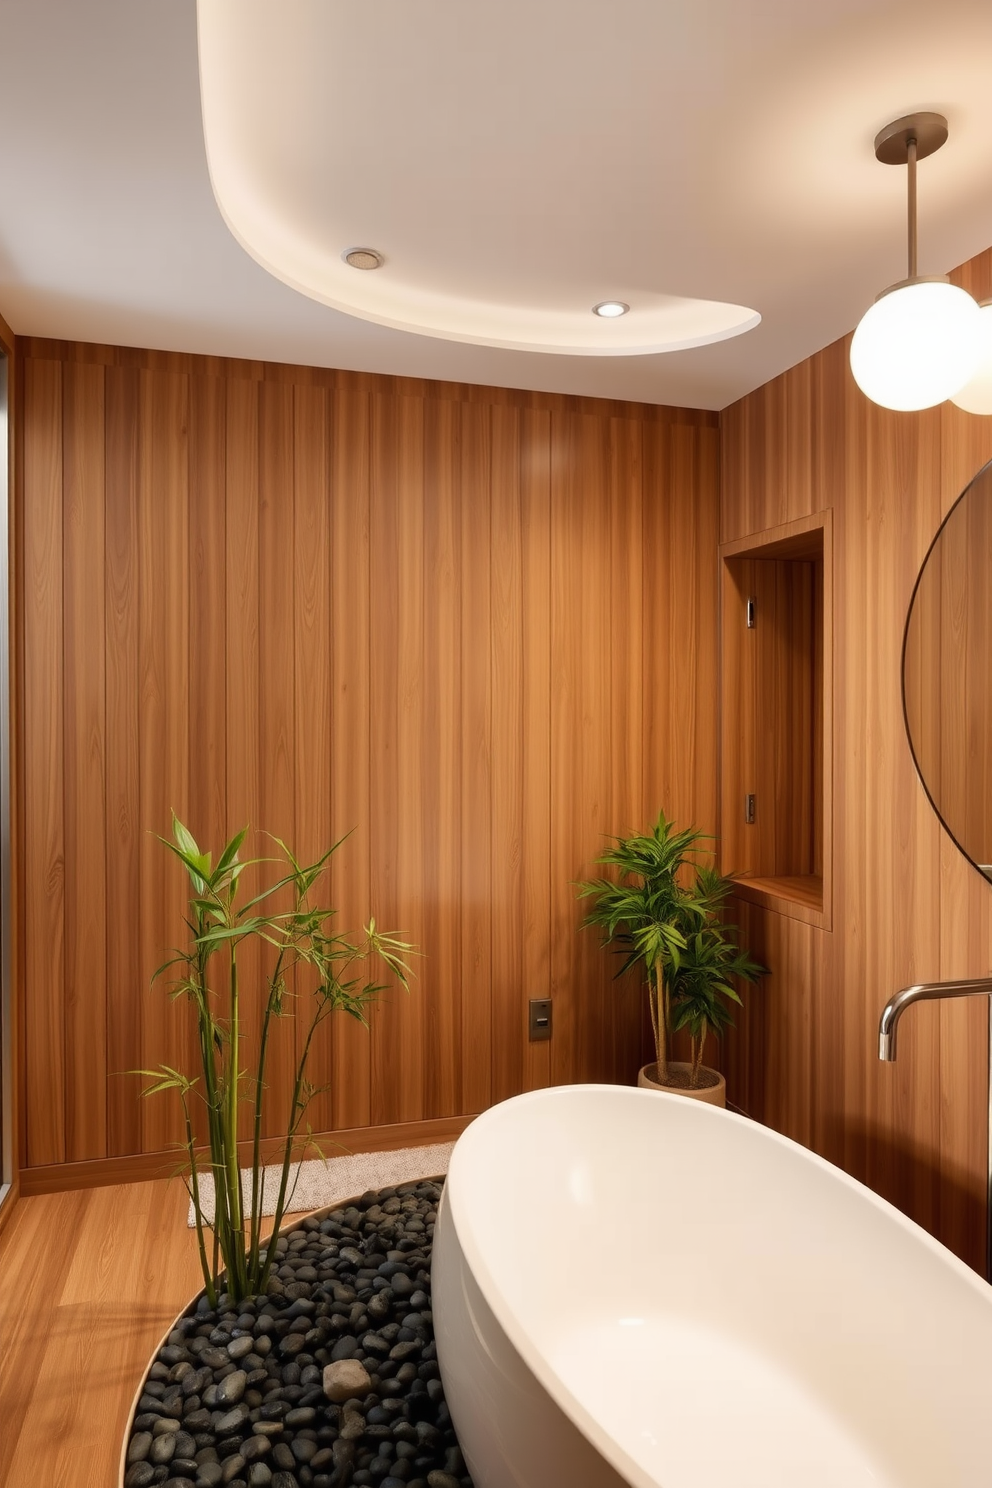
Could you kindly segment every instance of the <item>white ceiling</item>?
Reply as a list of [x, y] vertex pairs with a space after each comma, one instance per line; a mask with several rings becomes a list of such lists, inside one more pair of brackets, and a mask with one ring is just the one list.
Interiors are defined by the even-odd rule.
[[[285, 208], [336, 264], [342, 248], [365, 242], [386, 254], [386, 267], [372, 274], [343, 271], [412, 299], [438, 293], [485, 302], [493, 313], [568, 309], [615, 295], [632, 303], [628, 326], [667, 295], [750, 305], [763, 317], [759, 328], [718, 344], [662, 354], [582, 356], [509, 350], [402, 331], [328, 307], [270, 276], [231, 235], [211, 191], [200, 117], [195, 0], [0, 0], [0, 309], [18, 332], [719, 408], [850, 329], [879, 289], [904, 276], [904, 173], [875, 163], [870, 142], [881, 124], [916, 107], [940, 110], [950, 118], [950, 143], [920, 167], [921, 273], [941, 273], [992, 243], [992, 4], [987, 0], [828, 0], [504, 0], [488, 7], [465, 0], [264, 0], [274, 15], [300, 23], [316, 8], [322, 23], [306, 69], [281, 97], [274, 48], [271, 86], [259, 86], [254, 149], [272, 148], [268, 180], [283, 182]], [[286, 152], [288, 116], [304, 136], [296, 162]]]

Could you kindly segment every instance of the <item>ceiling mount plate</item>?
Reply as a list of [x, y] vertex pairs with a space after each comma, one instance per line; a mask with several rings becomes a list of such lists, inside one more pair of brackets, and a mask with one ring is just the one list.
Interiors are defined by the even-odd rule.
[[917, 140], [917, 160], [921, 160], [938, 151], [948, 138], [948, 126], [945, 116], [930, 112], [922, 112], [899, 118], [886, 126], [875, 136], [874, 151], [879, 162], [890, 165], [906, 165], [908, 161], [908, 144], [911, 137]]

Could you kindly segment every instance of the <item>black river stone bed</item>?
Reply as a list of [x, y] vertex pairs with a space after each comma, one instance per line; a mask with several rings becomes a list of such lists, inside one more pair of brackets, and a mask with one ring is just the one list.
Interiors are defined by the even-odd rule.
[[441, 1182], [408, 1183], [367, 1193], [353, 1204], [307, 1220], [279, 1239], [267, 1294], [233, 1307], [223, 1295], [213, 1311], [203, 1295], [190, 1313], [180, 1319], [153, 1362], [136, 1410], [127, 1450], [126, 1488], [173, 1483], [213, 1488], [472, 1488], [442, 1392], [432, 1325], [430, 1271], [432, 1240]]

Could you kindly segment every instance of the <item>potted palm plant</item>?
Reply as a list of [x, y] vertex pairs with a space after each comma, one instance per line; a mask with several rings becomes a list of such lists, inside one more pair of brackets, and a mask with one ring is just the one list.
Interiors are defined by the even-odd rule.
[[[578, 884], [579, 896], [593, 901], [582, 927], [599, 927], [605, 945], [612, 945], [625, 957], [617, 976], [637, 967], [646, 983], [656, 1059], [639, 1071], [638, 1085], [671, 1091], [723, 1107], [727, 1101], [724, 1075], [704, 1065], [703, 1058], [710, 1033], [718, 1036], [732, 1023], [731, 1004], [742, 1002], [735, 981], [755, 982], [765, 970], [737, 944], [735, 927], [723, 921], [723, 908], [733, 882], [703, 861], [701, 844], [708, 838], [694, 827], [679, 830], [661, 813], [651, 832], [617, 839], [596, 861], [616, 874]], [[672, 1036], [683, 1029], [690, 1035], [690, 1061], [669, 1058]]]

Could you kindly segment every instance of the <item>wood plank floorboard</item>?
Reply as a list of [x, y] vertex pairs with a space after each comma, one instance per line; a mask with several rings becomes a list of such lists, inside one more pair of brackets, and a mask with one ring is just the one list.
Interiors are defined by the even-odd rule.
[[194, 1233], [186, 1228], [187, 1194], [176, 1179], [21, 1198], [0, 1239], [0, 1484], [8, 1488], [116, 1488], [120, 1445], [134, 1390], [154, 1346], [173, 1317], [198, 1288], [200, 1277]]

